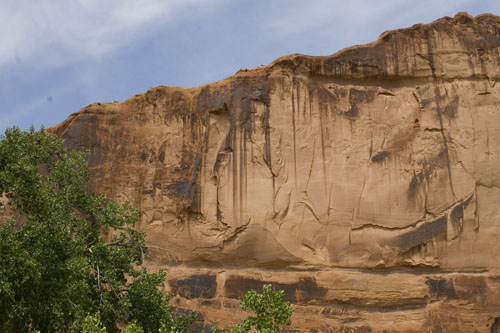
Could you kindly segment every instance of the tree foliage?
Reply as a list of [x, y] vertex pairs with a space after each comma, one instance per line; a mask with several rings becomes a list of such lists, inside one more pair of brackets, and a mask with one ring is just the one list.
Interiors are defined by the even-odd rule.
[[245, 310], [251, 310], [255, 311], [256, 316], [251, 316], [244, 320], [239, 324], [235, 325], [233, 332], [248, 332], [253, 328], [260, 332], [273, 333], [279, 333], [279, 325], [291, 325], [290, 317], [294, 313], [289, 303], [282, 300], [284, 294], [283, 290], [274, 291], [271, 284], [264, 285], [262, 295], [253, 290], [248, 291], [241, 302], [241, 307]]
[[106, 328], [103, 326], [99, 315], [90, 315], [90, 314], [85, 317], [81, 328], [82, 333], [106, 333]]
[[88, 171], [84, 152], [65, 153], [61, 139], [33, 129], [25, 131], [10, 127], [0, 139], [0, 194], [5, 193], [14, 216], [0, 227], [0, 332], [18, 332], [39, 330], [43, 332], [79, 331], [83, 329], [88, 314], [97, 314], [108, 332], [118, 332], [117, 323], [136, 321], [147, 332], [156, 332], [162, 327], [175, 325], [176, 321], [168, 304], [169, 296], [164, 296], [158, 288], [164, 282], [164, 273], [149, 273], [140, 267], [145, 253], [144, 234], [133, 229], [138, 217], [137, 211], [126, 204], [121, 206], [101, 196], [90, 193], [86, 187], [88, 180]]

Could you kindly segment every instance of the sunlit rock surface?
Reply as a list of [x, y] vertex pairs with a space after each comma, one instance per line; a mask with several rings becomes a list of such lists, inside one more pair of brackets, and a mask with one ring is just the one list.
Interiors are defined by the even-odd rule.
[[146, 232], [149, 249], [148, 266], [169, 269], [167, 290], [175, 293], [177, 306], [200, 310], [199, 327], [215, 322], [226, 327], [246, 316], [238, 308], [238, 300], [248, 288], [259, 288], [267, 281], [286, 291], [286, 299], [295, 304], [294, 327], [303, 331], [332, 332], [473, 332], [491, 332], [500, 322], [500, 272], [500, 82], [500, 18], [490, 14], [473, 17], [462, 13], [427, 24], [383, 33], [377, 41], [363, 46], [354, 46], [324, 58], [296, 54], [280, 58], [269, 65], [242, 71], [227, 79], [196, 88], [158, 87], [119, 103], [95, 103], [84, 108], [50, 130], [64, 138], [67, 147], [90, 151], [89, 163], [94, 190], [120, 202], [129, 201], [142, 212], [138, 228]]

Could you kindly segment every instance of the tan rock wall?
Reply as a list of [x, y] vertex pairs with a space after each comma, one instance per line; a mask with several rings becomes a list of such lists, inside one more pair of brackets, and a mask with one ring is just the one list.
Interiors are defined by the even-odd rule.
[[[454, 332], [453, 327], [486, 331], [492, 326], [499, 304], [488, 296], [498, 292], [500, 237], [500, 104], [500, 18], [492, 15], [474, 17], [461, 13], [454, 18], [444, 18], [433, 23], [385, 33], [375, 43], [353, 47], [327, 57], [292, 55], [280, 58], [268, 66], [238, 72], [234, 77], [198, 88], [157, 87], [121, 103], [91, 104], [50, 130], [63, 137], [69, 148], [90, 149], [89, 162], [94, 189], [120, 202], [129, 201], [141, 211], [140, 229], [146, 231], [151, 266], [181, 264], [192, 275], [195, 266], [205, 271], [231, 269], [240, 279], [230, 285], [237, 290], [229, 297], [217, 286], [214, 302], [221, 304], [244, 290], [244, 279], [257, 274], [256, 281], [303, 284], [315, 279], [326, 294], [291, 289], [297, 309], [296, 322], [299, 328], [338, 331], [381, 331], [438, 330]], [[207, 318], [222, 319], [229, 308], [220, 304], [220, 309], [200, 308]], [[185, 285], [196, 285], [199, 281], [191, 278]], [[458, 325], [453, 313], [462, 314]]]

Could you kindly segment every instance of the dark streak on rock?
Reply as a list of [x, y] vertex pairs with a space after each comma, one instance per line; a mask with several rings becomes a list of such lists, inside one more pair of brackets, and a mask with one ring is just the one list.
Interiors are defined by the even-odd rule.
[[456, 117], [458, 106], [459, 98], [456, 94], [452, 101], [447, 104], [444, 108], [443, 112], [448, 118], [452, 118]]
[[462, 221], [464, 214], [464, 210], [470, 203], [473, 197], [472, 193], [468, 198], [463, 201], [455, 206], [452, 210], [450, 214], [450, 218], [452, 226], [457, 230], [462, 228]]
[[432, 278], [428, 277], [426, 280], [426, 283], [429, 287], [429, 292], [432, 298], [437, 299], [458, 299], [458, 297], [452, 280], [448, 280], [441, 278]]
[[415, 199], [417, 196], [420, 186], [420, 179], [419, 174], [415, 173], [414, 173], [411, 181], [410, 182], [408, 190], [408, 198], [413, 199]]
[[161, 151], [158, 158], [163, 164], [165, 160], [165, 151]]
[[371, 161], [377, 163], [375, 162], [379, 162], [385, 159], [389, 154], [390, 153], [386, 151], [382, 151], [377, 153], [373, 156], [372, 155]]
[[416, 246], [424, 243], [429, 240], [433, 237], [441, 233], [446, 232], [447, 224], [447, 219], [446, 215], [444, 215], [432, 221], [423, 223], [415, 228], [415, 229], [402, 234], [387, 242], [387, 246], [396, 247], [403, 249], [409, 249]]
[[198, 298], [203, 298], [207, 299], [212, 298], [215, 296], [217, 289], [217, 284], [216, 275], [204, 274], [198, 275], [193, 275], [186, 279], [179, 280], [173, 279], [168, 281], [169, 284], [173, 293], [189, 299]]
[[491, 328], [491, 332], [494, 333], [500, 332], [500, 318], [495, 318]]
[[170, 193], [168, 194], [172, 196], [189, 200], [190, 204], [189, 205], [190, 210], [194, 212], [199, 212], [201, 208], [201, 188], [198, 182], [198, 175], [200, 170], [201, 162], [201, 156], [197, 153], [194, 159], [194, 163], [191, 174], [189, 179], [181, 181], [174, 182], [165, 186], [166, 190]]
[[426, 109], [429, 105], [435, 101], [435, 98], [430, 98], [428, 99], [423, 99], [421, 100], [421, 104], [422, 108]]
[[349, 110], [344, 112], [344, 115], [351, 118], [357, 117], [359, 114], [359, 110], [358, 105], [362, 103], [368, 103], [374, 100], [375, 95], [375, 91], [371, 90], [368, 91], [351, 88], [349, 90], [349, 100], [351, 107]]
[[310, 277], [306, 277], [300, 278], [298, 282], [289, 284], [281, 283], [275, 283], [256, 279], [237, 276], [230, 276], [226, 281], [224, 288], [225, 290], [225, 296], [231, 298], [242, 298], [246, 292], [252, 289], [261, 292], [264, 284], [272, 283], [274, 290], [284, 290], [285, 293], [283, 298], [288, 301], [295, 303], [302, 302], [306, 302], [310, 300], [318, 300], [324, 297], [328, 289], [318, 286], [314, 278]]
[[369, 103], [373, 101], [375, 96], [375, 91], [373, 90], [361, 90], [353, 88], [350, 88], [349, 93], [349, 98], [351, 102], [356, 103]]
[[220, 300], [212, 300], [206, 299], [202, 299], [198, 302], [198, 306], [202, 307], [206, 307], [214, 309], [220, 309], [222, 306]]
[[[495, 292], [488, 286], [490, 286], [484, 276], [458, 276], [453, 278], [453, 283], [456, 288], [458, 297], [462, 300], [466, 300], [472, 304], [485, 305], [488, 301], [498, 306], [498, 298]], [[491, 281], [491, 277], [487, 279]]]
[[353, 118], [357, 116], [359, 112], [357, 106], [354, 104], [352, 104], [350, 109], [344, 113], [345, 116]]
[[212, 174], [218, 179], [219, 175], [220, 168], [224, 161], [225, 161], [231, 158], [231, 153], [233, 152], [232, 141], [233, 132], [230, 130], [225, 139], [224, 144], [222, 148], [218, 153], [216, 157], [216, 160], [213, 167]]
[[270, 129], [271, 131], [270, 120], [270, 111], [266, 104], [265, 110], [261, 116], [261, 126], [264, 130], [265, 139], [264, 154], [264, 160], [268, 166], [270, 170], [272, 175], [273, 187], [273, 191], [275, 191], [275, 181], [276, 176], [274, 174], [272, 170], [272, 166], [271, 145], [271, 136]]
[[428, 160], [423, 160], [421, 171], [414, 173], [407, 192], [409, 200], [416, 200], [418, 196], [419, 191], [421, 187], [429, 182], [430, 177], [436, 169], [441, 169], [447, 166], [447, 149], [442, 149], [439, 153]]
[[[189, 182], [189, 180], [185, 180], [187, 181], [182, 181], [173, 183], [166, 186], [166, 188], [171, 196], [178, 197], [184, 197], [186, 196], [186, 192]], [[189, 193], [187, 193], [188, 194], [188, 198], [190, 197]]]

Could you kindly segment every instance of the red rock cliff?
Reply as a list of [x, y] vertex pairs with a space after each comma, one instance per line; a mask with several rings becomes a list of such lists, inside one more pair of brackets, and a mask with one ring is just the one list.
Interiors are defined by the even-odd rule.
[[500, 83], [500, 17], [487, 14], [473, 18], [462, 13], [453, 18], [443, 18], [432, 23], [384, 33], [375, 43], [352, 47], [326, 57], [291, 55], [282, 57], [267, 66], [241, 71], [226, 80], [191, 89], [158, 87], [119, 103], [91, 104], [49, 130], [63, 137], [69, 148], [90, 149], [89, 162], [94, 189], [115, 200], [129, 201], [141, 211], [139, 228], [147, 232], [150, 267], [166, 266], [170, 271], [167, 289], [177, 294], [176, 305], [200, 310], [206, 326], [215, 321], [223, 326], [241, 319], [237, 299], [249, 288], [258, 288], [267, 281], [284, 290], [297, 311], [293, 318], [295, 327], [302, 330], [357, 332], [399, 331], [404, 332], [490, 332], [500, 311]]

